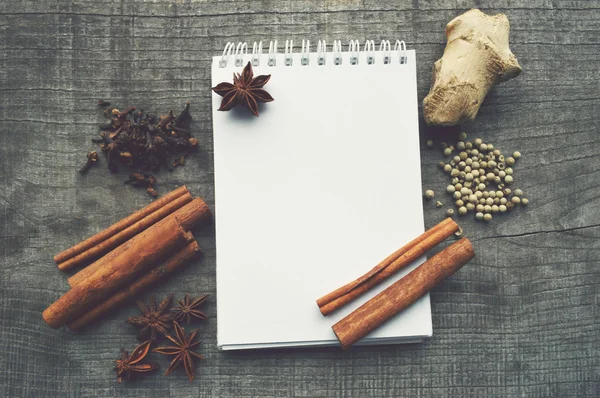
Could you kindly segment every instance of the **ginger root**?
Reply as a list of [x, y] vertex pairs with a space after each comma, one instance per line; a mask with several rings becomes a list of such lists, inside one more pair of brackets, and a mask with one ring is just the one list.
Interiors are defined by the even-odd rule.
[[433, 82], [429, 93], [423, 101], [423, 115], [427, 125], [454, 126], [473, 120], [477, 114], [482, 102], [490, 89], [496, 84], [517, 76], [522, 70], [516, 58], [509, 48], [508, 40], [510, 27], [507, 17], [503, 14], [489, 16], [477, 9], [473, 9], [451, 20], [446, 27], [447, 44], [443, 56], [433, 66]]

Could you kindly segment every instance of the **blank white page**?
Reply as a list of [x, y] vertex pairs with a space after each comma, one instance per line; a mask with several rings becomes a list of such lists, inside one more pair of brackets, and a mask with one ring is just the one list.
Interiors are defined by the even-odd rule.
[[[396, 52], [390, 64], [383, 64], [383, 54], [375, 51], [375, 64], [368, 65], [362, 53], [357, 65], [350, 65], [348, 53], [343, 53], [341, 65], [333, 65], [333, 55], [329, 52], [324, 66], [317, 65], [316, 54], [310, 54], [309, 66], [300, 66], [300, 54], [294, 54], [292, 67], [284, 65], [284, 55], [278, 54], [275, 67], [268, 67], [265, 54], [254, 71], [254, 75], [271, 74], [271, 79], [265, 88], [276, 100], [260, 107], [260, 117], [255, 117], [245, 107], [226, 112], [217, 111], [222, 98], [213, 92], [213, 107], [216, 219], [218, 346], [223, 349], [336, 344], [337, 340], [331, 328], [333, 324], [400, 277], [393, 278], [331, 316], [322, 317], [315, 302], [321, 296], [362, 275], [399, 247], [424, 232], [421, 190], [415, 52], [410, 50], [407, 64], [401, 64]], [[362, 343], [409, 341], [432, 335], [429, 297], [426, 296], [368, 336]], [[213, 87], [223, 81], [232, 82], [232, 73], [242, 71], [230, 61], [225, 68], [218, 67], [221, 57], [214, 57], [212, 72]], [[244, 66], [251, 56], [243, 56]]]

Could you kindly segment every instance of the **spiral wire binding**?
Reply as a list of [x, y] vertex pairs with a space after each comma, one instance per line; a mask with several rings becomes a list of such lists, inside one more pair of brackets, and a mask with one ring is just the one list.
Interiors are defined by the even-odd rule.
[[366, 52], [367, 58], [367, 64], [370, 64], [368, 65], [374, 64], [375, 59], [374, 54], [375, 48], [375, 44], [373, 40], [368, 40], [365, 42], [364, 49], [365, 54]]
[[334, 40], [333, 44], [333, 48], [334, 64], [337, 65], [341, 65], [342, 61], [341, 55], [342, 49], [342, 47], [341, 40]]
[[284, 62], [286, 66], [292, 66], [293, 62], [292, 54], [293, 52], [293, 40], [286, 40], [285, 47], [285, 49]]
[[243, 61], [242, 54], [247, 55], [248, 46], [246, 42], [239, 42], [236, 48], [234, 58], [234, 63], [236, 67], [240, 67], [243, 66]]
[[318, 41], [317, 50], [317, 61], [318, 65], [325, 65], [325, 57], [324, 53], [326, 53], [326, 41], [324, 40], [320, 40]]
[[[400, 64], [408, 64], [408, 56], [405, 42], [397, 39], [392, 51], [390, 40], [382, 40], [377, 51], [374, 40], [366, 40], [363, 48], [367, 64], [371, 65], [375, 63], [375, 52], [380, 51], [383, 56], [383, 64], [392, 64], [392, 52], [398, 53]], [[235, 67], [242, 67], [244, 59], [248, 54], [248, 44], [244, 42], [227, 42], [219, 62], [219, 68], [226, 68], [232, 56]], [[359, 61], [360, 45], [359, 40], [350, 40], [348, 47], [349, 61], [350, 65], [357, 65]], [[253, 66], [259, 66], [263, 52], [263, 41], [253, 43], [250, 61]], [[322, 66], [326, 64], [327, 45], [325, 40], [318, 40], [316, 56], [318, 66]], [[269, 41], [267, 65], [271, 67], [275, 67], [278, 50], [278, 40]], [[343, 50], [341, 40], [334, 40], [332, 48], [333, 61], [334, 65], [341, 65], [343, 60], [342, 54]], [[293, 46], [293, 40], [286, 40], [284, 54], [284, 66], [293, 66], [294, 57]], [[303, 40], [300, 55], [300, 65], [307, 66], [310, 62], [310, 40]]]
[[252, 56], [251, 60], [252, 64], [254, 67], [259, 66], [260, 60], [260, 56], [262, 53], [262, 41], [257, 42], [259, 43], [255, 42], [253, 44]]
[[270, 42], [269, 47], [268, 60], [267, 62], [268, 66], [276, 66], [276, 56], [278, 43], [276, 39], [273, 43], [273, 41]]
[[394, 51], [399, 51], [400, 53], [400, 64], [407, 64], [406, 45], [404, 41], [397, 40], [395, 45], [394, 47]]
[[351, 40], [349, 46], [350, 60], [350, 64], [353, 65], [357, 65], [358, 63], [358, 55], [360, 51], [360, 44], [358, 40]]
[[302, 42], [301, 59], [301, 65], [305, 66], [309, 65], [309, 60], [310, 44], [310, 40], [306, 40], [306, 42], [303, 38]]
[[389, 40], [382, 40], [380, 44], [379, 51], [383, 53], [383, 60], [384, 64], [389, 64], [391, 61], [391, 45]]

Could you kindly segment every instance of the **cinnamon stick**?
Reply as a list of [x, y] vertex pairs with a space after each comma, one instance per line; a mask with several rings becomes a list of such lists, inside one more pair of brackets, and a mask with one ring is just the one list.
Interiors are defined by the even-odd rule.
[[182, 186], [158, 199], [136, 212], [114, 224], [93, 236], [56, 255], [54, 258], [55, 264], [60, 264], [97, 245], [101, 242], [132, 225], [152, 213], [181, 196], [189, 192], [186, 186]]
[[74, 287], [43, 312], [43, 318], [52, 328], [58, 328], [82, 315], [86, 311], [91, 309], [137, 276], [141, 272], [167, 258], [169, 254], [184, 247], [193, 239], [192, 234], [183, 229], [176, 217], [169, 217], [155, 224], [125, 243], [129, 247], [113, 259], [109, 264], [99, 269], [82, 283]]
[[80, 330], [117, 306], [130, 299], [136, 296], [146, 289], [164, 279], [170, 274], [181, 268], [187, 264], [202, 251], [195, 240], [194, 240], [181, 250], [177, 252], [165, 261], [142, 276], [130, 285], [125, 287], [98, 305], [66, 325], [72, 330]]
[[459, 230], [459, 226], [450, 218], [447, 218], [393, 253], [364, 275], [354, 281], [347, 284], [324, 296], [317, 300], [317, 304], [322, 314], [326, 316], [349, 303], [375, 286], [416, 260], [444, 240]]
[[[211, 214], [209, 209], [205, 202], [200, 198], [196, 198], [171, 214], [167, 217], [176, 217], [179, 221], [181, 225], [185, 230], [189, 230], [195, 225]], [[101, 268], [112, 261], [119, 254], [128, 249], [126, 245], [123, 244], [116, 248], [92, 264], [82, 269], [68, 279], [68, 283], [73, 287], [81, 283]]]
[[189, 192], [184, 192], [183, 194], [136, 222], [103, 240], [95, 245], [67, 260], [58, 264], [60, 270], [65, 271], [80, 265], [86, 264], [95, 259], [107, 253], [121, 244], [164, 218], [186, 204], [193, 200]]
[[395, 315], [406, 308], [454, 273], [475, 256], [473, 248], [468, 238], [463, 238], [456, 242], [432, 257], [414, 270], [335, 324], [332, 328], [343, 348], [346, 349], [361, 339]]

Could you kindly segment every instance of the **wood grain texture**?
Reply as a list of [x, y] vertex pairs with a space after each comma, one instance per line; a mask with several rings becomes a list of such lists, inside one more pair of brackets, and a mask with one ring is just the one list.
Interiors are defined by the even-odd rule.
[[[0, 3], [0, 396], [6, 397], [400, 397], [446, 396], [451, 397], [600, 397], [600, 117], [600, 6], [597, 1], [557, 0], [437, 0], [217, 1], [9, 0]], [[525, 71], [518, 78], [498, 86], [487, 96], [476, 120], [464, 129], [506, 151], [520, 150], [524, 155], [515, 171], [516, 181], [532, 201], [529, 206], [484, 226], [467, 217], [460, 222], [473, 244], [478, 257], [432, 293], [434, 336], [424, 344], [355, 349], [346, 353], [339, 349], [277, 350], [222, 354], [216, 351], [216, 302], [207, 303], [208, 319], [200, 333], [207, 359], [199, 365], [197, 382], [190, 384], [182, 371], [118, 386], [112, 368], [121, 347], [131, 350], [136, 345], [135, 331], [123, 321], [137, 311], [131, 305], [82, 335], [46, 327], [40, 313], [69, 288], [65, 276], [54, 267], [51, 256], [149, 203], [146, 193], [123, 185], [124, 173], [116, 178], [101, 166], [80, 177], [78, 172], [100, 120], [95, 104], [102, 97], [120, 106], [133, 105], [158, 111], [182, 107], [187, 99], [192, 101], [193, 127], [201, 149], [176, 171], [158, 174], [161, 194], [185, 184], [214, 210], [210, 97], [210, 56], [220, 53], [226, 41], [326, 39], [403, 39], [417, 51], [419, 99], [428, 93], [433, 62], [443, 54], [445, 23], [473, 6], [489, 13], [506, 12], [511, 24], [511, 47]], [[215, 295], [215, 235], [211, 226], [196, 234], [206, 256], [154, 290], [157, 295], [175, 292]], [[422, 149], [423, 185], [444, 199], [445, 176], [437, 168], [440, 152]], [[424, 209], [427, 229], [444, 218], [443, 211], [428, 202]], [[422, 127], [422, 142], [441, 131]], [[163, 370], [169, 362], [159, 358]]]

